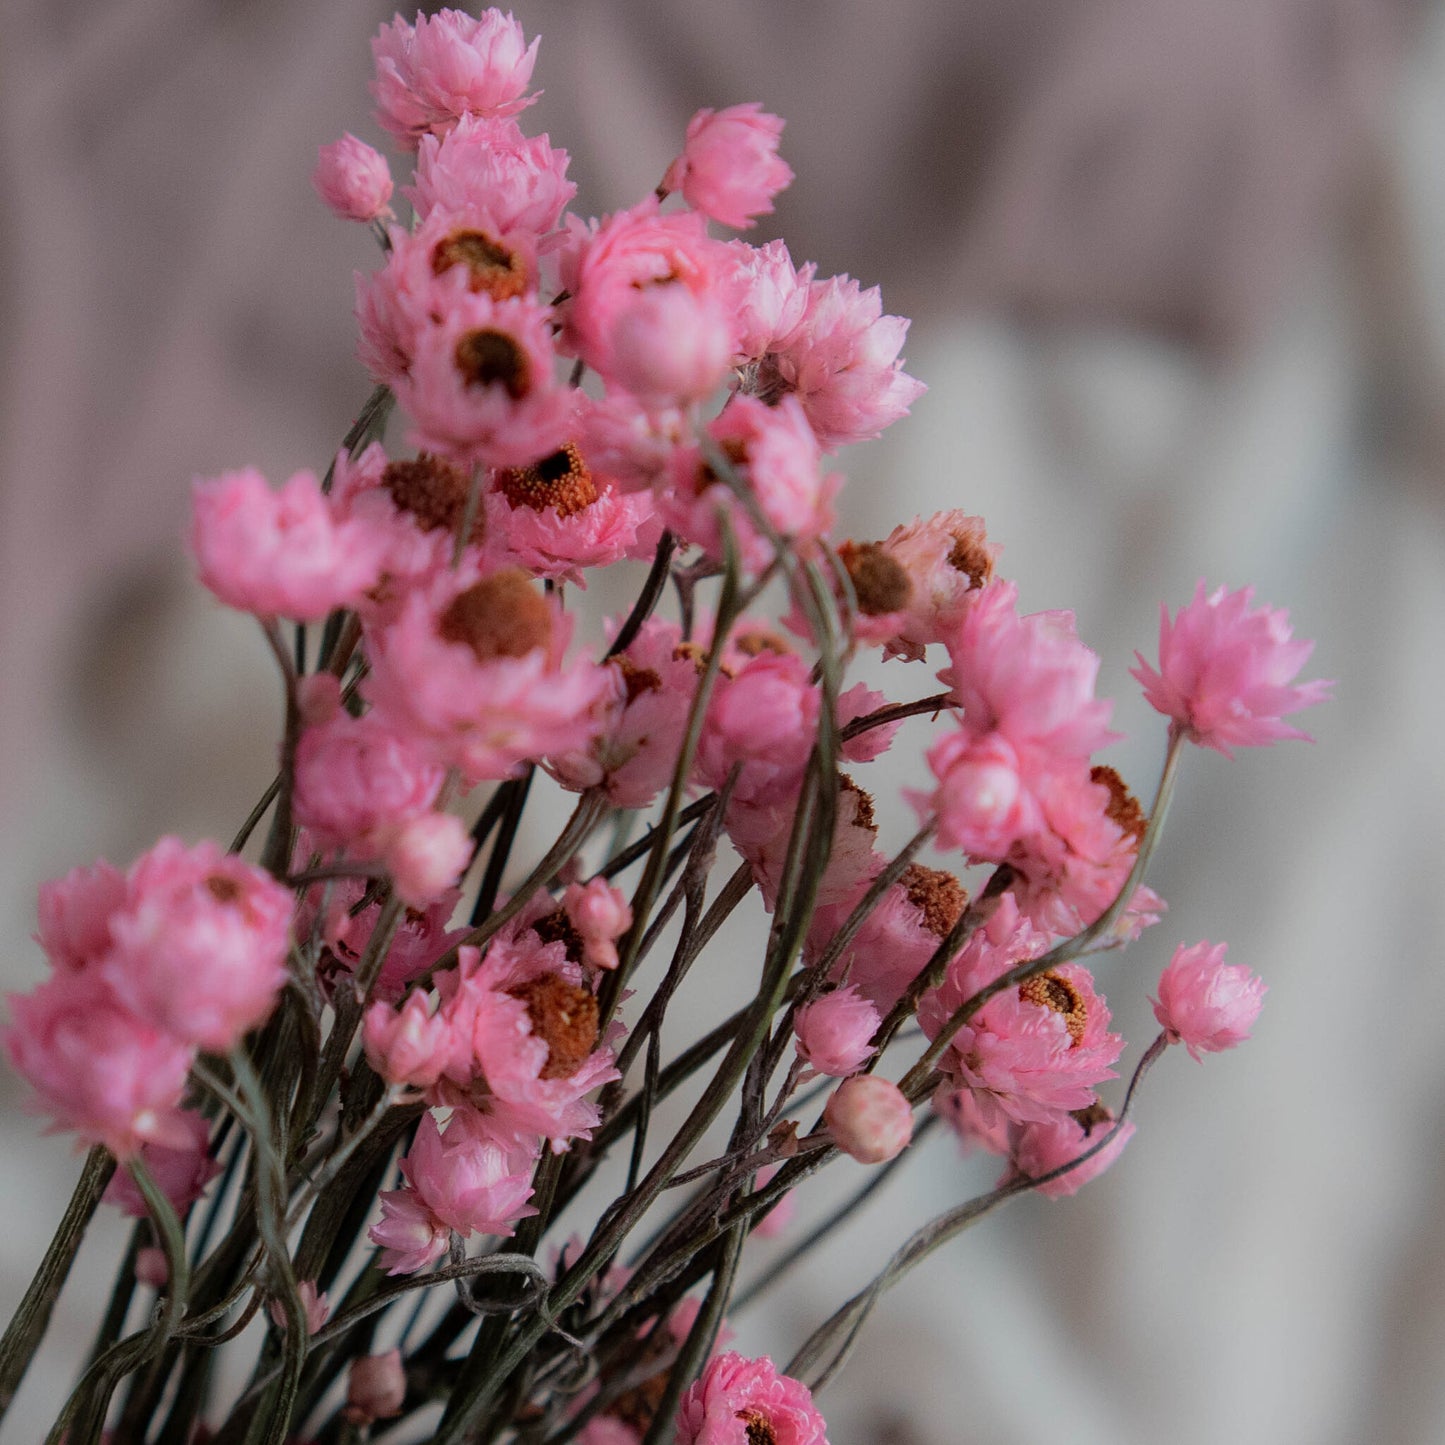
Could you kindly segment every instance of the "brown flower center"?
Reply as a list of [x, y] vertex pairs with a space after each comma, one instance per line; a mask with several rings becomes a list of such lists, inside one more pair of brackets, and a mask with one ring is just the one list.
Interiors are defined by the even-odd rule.
[[854, 799], [853, 825], [877, 832], [873, 797], [863, 789], [848, 775], [840, 773], [838, 777], [840, 794], [851, 794]]
[[1104, 786], [1109, 791], [1109, 800], [1106, 806], [1106, 814], [1125, 834], [1134, 838], [1136, 848], [1146, 829], [1146, 818], [1140, 803], [1129, 791], [1118, 773], [1111, 767], [1098, 765], [1091, 768], [1090, 777], [1093, 783]]
[[486, 292], [495, 299], [502, 300], [524, 294], [528, 283], [527, 271], [522, 255], [480, 230], [462, 229], [449, 234], [434, 246], [431, 262], [433, 273], [439, 276], [458, 264], [468, 271], [468, 287], [473, 292]]
[[902, 565], [877, 542], [861, 543], [846, 541], [838, 549], [839, 558], [852, 583], [860, 612], [867, 616], [874, 617], [898, 611], [907, 606], [912, 590], [911, 580]]
[[626, 704], [630, 704], [645, 693], [660, 691], [662, 685], [660, 676], [653, 669], [640, 667], [625, 656], [619, 655], [611, 659], [612, 664], [617, 667], [624, 684]]
[[556, 975], [545, 975], [509, 989], [511, 996], [524, 1002], [530, 1017], [533, 1035], [544, 1040], [548, 1049], [547, 1061], [538, 1076], [543, 1081], [571, 1076], [597, 1046], [599, 1015], [596, 998], [585, 989], [570, 984]]
[[475, 584], [457, 596], [439, 618], [438, 633], [446, 641], [469, 645], [479, 662], [484, 663], [501, 657], [520, 658], [551, 643], [552, 615], [546, 601], [519, 569], [504, 569]]
[[564, 447], [529, 467], [505, 470], [499, 476], [497, 486], [512, 507], [526, 507], [539, 511], [554, 506], [561, 517], [571, 516], [594, 503], [598, 494], [589, 469], [576, 445], [568, 441]]
[[217, 874], [208, 877], [205, 881], [207, 889], [216, 900], [224, 904], [234, 904], [241, 896], [242, 890], [240, 884], [230, 877]]
[[485, 328], [465, 333], [458, 341], [454, 353], [455, 363], [468, 386], [503, 386], [512, 400], [522, 400], [531, 390], [530, 367], [526, 353], [514, 337], [502, 331]]
[[979, 528], [975, 530], [961, 530], [953, 534], [954, 544], [947, 559], [950, 566], [955, 570], [968, 576], [970, 588], [980, 588], [992, 579], [994, 569], [993, 558], [987, 546], [983, 530]]
[[777, 1437], [772, 1425], [759, 1411], [752, 1409], [745, 1409], [737, 1412], [737, 1418], [744, 1421], [748, 1445], [776, 1445]]
[[948, 871], [930, 868], [915, 863], [908, 866], [900, 881], [911, 903], [921, 911], [923, 926], [938, 938], [946, 937], [966, 908], [969, 900], [968, 894], [956, 877]]
[[1071, 1116], [1080, 1126], [1087, 1138], [1091, 1136], [1094, 1129], [1112, 1123], [1113, 1116], [1110, 1110], [1096, 1098], [1092, 1103], [1081, 1109], [1071, 1111]]
[[[464, 515], [470, 489], [470, 481], [464, 472], [438, 456], [424, 453], [414, 459], [389, 462], [382, 475], [382, 484], [399, 508], [409, 513], [424, 530], [443, 530], [454, 534]], [[475, 545], [483, 539], [484, 519], [479, 507], [472, 525], [469, 541]]]
[[756, 657], [764, 653], [769, 653], [779, 656], [789, 656], [793, 652], [786, 640], [774, 633], [763, 629], [754, 629], [732, 635], [732, 645], [740, 652], [749, 657]]
[[581, 964], [585, 950], [584, 940], [565, 911], [559, 908], [537, 920], [530, 926], [543, 943], [563, 942], [568, 959]]
[[1045, 1007], [1064, 1016], [1072, 1047], [1081, 1041], [1087, 1024], [1087, 1006], [1083, 997], [1068, 980], [1050, 970], [1025, 981], [1019, 985], [1019, 996], [1023, 1001]]

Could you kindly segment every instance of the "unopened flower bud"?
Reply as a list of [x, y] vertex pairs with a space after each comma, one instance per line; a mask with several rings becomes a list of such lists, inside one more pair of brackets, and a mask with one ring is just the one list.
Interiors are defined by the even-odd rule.
[[845, 1080], [832, 1094], [824, 1108], [824, 1117], [835, 1142], [841, 1150], [860, 1162], [870, 1164], [882, 1163], [897, 1156], [910, 1143], [912, 1132], [912, 1111], [907, 1099], [895, 1083], [873, 1075], [856, 1075]]
[[462, 821], [451, 814], [429, 813], [400, 825], [386, 843], [383, 856], [400, 898], [408, 907], [425, 908], [455, 883], [472, 855], [472, 841]]
[[373, 148], [348, 133], [334, 143], [319, 148], [317, 164], [312, 176], [313, 185], [323, 202], [341, 219], [369, 222], [387, 214], [394, 183], [386, 159]]
[[878, 1009], [851, 984], [827, 994], [799, 1010], [795, 1021], [796, 1045], [799, 1055], [822, 1074], [842, 1077], [858, 1070], [874, 1052], [870, 1041], [880, 1022]]
[[138, 1282], [158, 1290], [165, 1288], [169, 1278], [169, 1268], [167, 1258], [163, 1249], [156, 1247], [144, 1247], [137, 1252], [134, 1267], [135, 1276]]
[[347, 1404], [342, 1414], [353, 1424], [369, 1424], [377, 1419], [390, 1418], [399, 1414], [405, 1397], [406, 1381], [399, 1349], [394, 1348], [384, 1354], [364, 1357], [353, 1362], [349, 1375]]

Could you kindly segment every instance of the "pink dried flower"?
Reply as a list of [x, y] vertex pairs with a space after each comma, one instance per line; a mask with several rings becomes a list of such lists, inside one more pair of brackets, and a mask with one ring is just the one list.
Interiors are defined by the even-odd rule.
[[427, 813], [407, 820], [388, 832], [382, 840], [381, 855], [383, 863], [392, 878], [398, 897], [410, 908], [424, 908], [452, 889], [467, 866], [473, 851], [473, 844], [467, 828], [457, 816], [444, 813]]
[[793, 264], [785, 243], [780, 238], [757, 248], [739, 239], [728, 242], [728, 284], [739, 329], [738, 354], [751, 364], [761, 361], [781, 338], [790, 334], [801, 324], [807, 312], [815, 265], [808, 262], [800, 271]]
[[[1106, 1116], [1086, 1129], [1070, 1114], [1051, 1121], [1026, 1124], [1017, 1130], [1012, 1146], [1011, 1167], [999, 1182], [1004, 1183], [1019, 1177], [1036, 1179], [1081, 1156], [1114, 1127]], [[1054, 1198], [1072, 1195], [1111, 1166], [1116, 1161], [1135, 1131], [1134, 1124], [1127, 1122], [1119, 1127], [1110, 1142], [1088, 1159], [1055, 1179], [1037, 1186], [1038, 1192]]]
[[1310, 740], [1309, 735], [1281, 721], [1284, 715], [1328, 699], [1333, 683], [1321, 680], [1295, 685], [1291, 682], [1312, 652], [1313, 642], [1293, 639], [1286, 610], [1263, 607], [1251, 609], [1252, 587], [1229, 593], [1222, 586], [1207, 595], [1201, 578], [1193, 598], [1171, 621], [1166, 607], [1161, 607], [1158, 672], [1136, 653], [1139, 665], [1131, 670], [1152, 706], [1184, 728], [1192, 741], [1232, 757], [1234, 747], [1265, 745], [1284, 738]]
[[280, 616], [300, 621], [319, 620], [338, 607], [354, 605], [379, 580], [381, 551], [373, 534], [351, 522], [336, 520], [313, 472], [295, 473], [279, 492], [273, 492], [260, 472], [247, 468], [193, 485], [193, 513], [189, 541], [203, 583], [227, 605], [264, 617]]
[[[184, 1218], [190, 1207], [204, 1192], [206, 1185], [221, 1172], [221, 1167], [209, 1154], [209, 1122], [203, 1115], [191, 1110], [183, 1110], [175, 1122], [178, 1134], [183, 1131], [188, 1137], [184, 1144], [144, 1144], [138, 1157], [180, 1218]], [[114, 1174], [103, 1195], [104, 1202], [115, 1205], [124, 1213], [136, 1218], [148, 1217], [149, 1208], [128, 1169], [121, 1168]]]
[[775, 1445], [827, 1445], [825, 1421], [813, 1405], [810, 1391], [797, 1380], [778, 1373], [770, 1357], [748, 1359], [730, 1351], [712, 1358], [700, 1378], [685, 1392], [679, 1406], [676, 1438], [679, 1445], [755, 1445], [758, 1441]]
[[684, 150], [670, 165], [660, 186], [665, 193], [680, 190], [690, 206], [724, 225], [740, 230], [752, 226], [758, 216], [773, 212], [773, 197], [792, 182], [795, 173], [776, 153], [785, 122], [781, 118], [763, 111], [759, 103], [751, 102], [716, 111], [707, 108], [697, 111], [688, 124]]
[[958, 610], [992, 579], [1000, 547], [987, 539], [983, 519], [952, 509], [896, 527], [880, 545], [882, 550], [901, 567], [911, 583], [903, 620], [895, 636], [887, 639], [887, 653], [915, 660], [923, 659], [928, 644], [945, 640]]
[[594, 878], [584, 884], [570, 883], [564, 892], [562, 906], [582, 940], [584, 949], [583, 961], [594, 968], [615, 969], [619, 963], [615, 942], [632, 926], [632, 911], [621, 891], [611, 886], [602, 878]]
[[313, 186], [322, 200], [338, 218], [368, 223], [390, 213], [389, 203], [394, 187], [387, 161], [380, 153], [347, 132], [336, 142], [320, 147], [317, 164], [312, 176]]
[[879, 1010], [850, 984], [826, 994], [799, 1010], [794, 1021], [798, 1054], [821, 1074], [841, 1077], [854, 1073], [875, 1053], [870, 1041], [881, 1021]]
[[912, 1138], [912, 1109], [906, 1097], [895, 1083], [876, 1075], [858, 1074], [844, 1080], [832, 1094], [825, 1105], [824, 1119], [838, 1148], [860, 1162], [870, 1165], [885, 1162], [900, 1154]]
[[347, 1403], [342, 1412], [344, 1420], [354, 1425], [368, 1425], [377, 1420], [395, 1417], [400, 1414], [406, 1392], [406, 1377], [398, 1347], [382, 1354], [357, 1358], [351, 1364], [348, 1379]]
[[1231, 1049], [1249, 1038], [1268, 987], [1245, 966], [1224, 964], [1227, 944], [1214, 945], [1203, 941], [1189, 948], [1181, 944], [1160, 977], [1154, 1014], [1172, 1042], [1183, 1042], [1196, 1061], [1204, 1053]]
[[426, 132], [443, 133], [465, 115], [500, 116], [515, 114], [536, 99], [526, 95], [540, 39], [528, 46], [521, 27], [512, 16], [491, 8], [477, 18], [458, 10], [444, 9], [430, 16], [419, 13], [413, 26], [397, 15], [389, 25], [383, 25], [371, 42], [376, 71], [371, 90], [377, 105], [377, 120], [405, 149], [413, 149]]
[[[307, 1334], [312, 1336], [323, 1327], [329, 1318], [330, 1311], [329, 1298], [325, 1292], [318, 1293], [315, 1281], [308, 1280], [297, 1283], [297, 1293], [302, 1303]], [[268, 1313], [278, 1329], [284, 1331], [287, 1326], [286, 1314], [279, 1300], [273, 1299], [268, 1305]]]
[[109, 920], [126, 896], [124, 874], [103, 859], [93, 865], [73, 869], [63, 877], [40, 885], [38, 903], [38, 930], [36, 938], [56, 970], [81, 970], [110, 946]]
[[[425, 992], [412, 991], [397, 1010], [383, 1001], [370, 1005], [364, 1016], [362, 1036], [366, 1057], [371, 1066], [388, 1084], [424, 1089], [434, 1086], [450, 1064], [457, 1049], [449, 1017], [432, 1011]], [[463, 1043], [469, 1055], [469, 1040]]]

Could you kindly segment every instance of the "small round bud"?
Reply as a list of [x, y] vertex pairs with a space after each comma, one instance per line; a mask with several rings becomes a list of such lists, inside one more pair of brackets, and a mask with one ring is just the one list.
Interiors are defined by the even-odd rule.
[[847, 1079], [834, 1091], [825, 1107], [824, 1116], [835, 1142], [841, 1150], [860, 1162], [870, 1164], [882, 1163], [897, 1156], [910, 1143], [912, 1132], [912, 1111], [908, 1101], [896, 1084], [872, 1075], [856, 1075]]
[[349, 1377], [347, 1403], [342, 1416], [353, 1424], [369, 1424], [376, 1420], [394, 1417], [400, 1413], [406, 1390], [406, 1380], [399, 1349], [393, 1349], [383, 1354], [359, 1358], [352, 1363]]
[[316, 167], [312, 175], [313, 186], [323, 201], [339, 219], [369, 222], [389, 213], [388, 204], [392, 195], [393, 183], [388, 164], [384, 157], [373, 148], [348, 133], [338, 141], [320, 148]]

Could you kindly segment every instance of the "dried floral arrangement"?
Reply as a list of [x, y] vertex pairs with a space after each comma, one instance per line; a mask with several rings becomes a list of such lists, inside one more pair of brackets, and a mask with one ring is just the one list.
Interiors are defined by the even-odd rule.
[[[300, 471], [277, 491], [252, 469], [196, 483], [189, 542], [203, 584], [262, 625], [285, 687], [279, 773], [229, 847], [164, 838], [125, 870], [100, 860], [41, 889], [38, 935], [51, 975], [10, 1005], [3, 1047], [43, 1113], [90, 1148], [73, 1200], [0, 1345], [0, 1414], [25, 1376], [88, 1221], [103, 1202], [138, 1220], [85, 1370], [57, 1415], [50, 1442], [517, 1441], [538, 1445], [813, 1445], [827, 1436], [814, 1396], [843, 1366], [880, 1294], [962, 1228], [1024, 1191], [1069, 1195], [1120, 1155], [1138, 1081], [1173, 1042], [1197, 1057], [1247, 1038], [1265, 986], [1207, 941], [1175, 950], [1156, 987], [1159, 1028], [1111, 1109], [1099, 1096], [1125, 1050], [1089, 962], [1136, 939], [1164, 909], [1143, 881], [1183, 755], [1304, 736], [1283, 720], [1329, 688], [1295, 680], [1310, 651], [1279, 612], [1202, 582], [1134, 672], [1169, 729], [1162, 776], [1147, 810], [1094, 754], [1114, 740], [1091, 653], [1066, 613], [1021, 614], [981, 519], [958, 510], [901, 523], [881, 542], [834, 539], [835, 454], [901, 419], [922, 389], [899, 358], [908, 325], [858, 284], [709, 228], [748, 229], [793, 177], [778, 151], [783, 122], [754, 103], [698, 113], [653, 196], [597, 221], [572, 214], [567, 153], [524, 126], [537, 47], [510, 14], [447, 11], [384, 25], [372, 42], [377, 121], [416, 166], [399, 202], [386, 159], [351, 135], [321, 151], [314, 184], [336, 215], [374, 228], [383, 260], [356, 284], [360, 355], [376, 386], [323, 479]], [[998, 1186], [922, 1227], [782, 1365], [731, 1349], [730, 1305], [759, 1297], [918, 1153], [914, 1139], [939, 1124], [1004, 1161]], [[684, 1043], [665, 1029], [679, 992], [708, 993], [720, 929], [749, 907], [770, 919], [760, 956], [726, 959], [753, 980], [748, 1000]], [[573, 644], [588, 572], [650, 560], [640, 593], [596, 648]], [[878, 800], [856, 780], [904, 729], [930, 728], [928, 789]], [[786, 1240], [792, 1196], [843, 1156], [875, 1171], [801, 1238]], [[571, 819], [519, 881], [514, 845], [536, 781], [576, 794]], [[862, 649], [899, 660], [888, 696], [846, 676]], [[917, 824], [904, 848], [882, 851], [875, 812], [889, 807]], [[749, 1276], [747, 1244], [763, 1234], [788, 1244]]]

